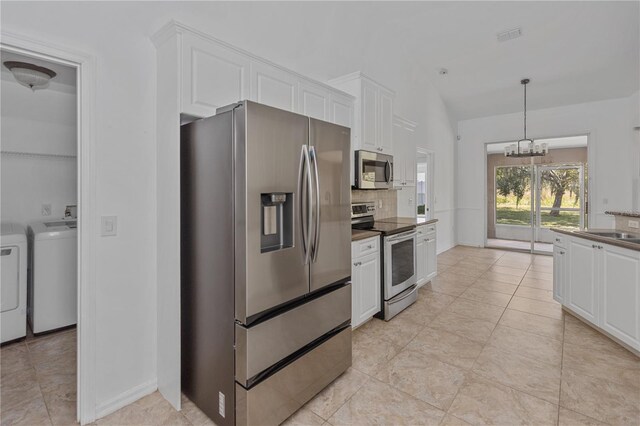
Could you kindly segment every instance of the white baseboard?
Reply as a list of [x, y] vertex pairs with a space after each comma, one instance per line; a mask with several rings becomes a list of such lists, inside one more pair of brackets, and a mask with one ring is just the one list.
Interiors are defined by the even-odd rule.
[[109, 400], [96, 406], [96, 419], [98, 419], [108, 415], [136, 401], [141, 398], [150, 394], [157, 390], [157, 379], [152, 380], [141, 384], [120, 394]]

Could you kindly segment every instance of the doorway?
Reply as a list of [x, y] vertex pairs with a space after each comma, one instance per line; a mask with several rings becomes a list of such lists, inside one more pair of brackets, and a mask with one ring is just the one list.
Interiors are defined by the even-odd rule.
[[[95, 420], [95, 239], [95, 173], [93, 121], [95, 61], [93, 57], [21, 36], [3, 33], [0, 48], [4, 63], [6, 55], [52, 69], [60, 70], [65, 82], [51, 80], [45, 91], [31, 92], [40, 101], [53, 95], [48, 89], [55, 89], [68, 97], [67, 101], [75, 106], [73, 128], [70, 134], [55, 126], [40, 139], [32, 137], [35, 130], [42, 130], [42, 126], [34, 128], [19, 123], [13, 127], [15, 138], [6, 138], [3, 119], [2, 155], [3, 169], [6, 162], [42, 162], [49, 166], [37, 165], [30, 169], [35, 173], [46, 172], [73, 182], [70, 190], [67, 184], [63, 203], [56, 197], [40, 200], [34, 204], [41, 218], [43, 212], [52, 218], [63, 217], [55, 222], [72, 222], [71, 216], [78, 216], [75, 225], [76, 235], [67, 251], [75, 249], [75, 268], [69, 275], [76, 280], [74, 306], [77, 326], [64, 326], [56, 345], [48, 340], [47, 330], [41, 330], [43, 334], [38, 343], [41, 357], [36, 357], [35, 353], [27, 352], [31, 362], [38, 363], [44, 380], [49, 380], [44, 388], [39, 385], [35, 366], [29, 369], [19, 344], [28, 350], [30, 336], [23, 337], [2, 347], [3, 375], [2, 423], [12, 423], [17, 419], [30, 424], [89, 422]], [[64, 112], [51, 109], [27, 109], [26, 119], [52, 120]], [[9, 383], [13, 383], [5, 373], [28, 374], [29, 382], [23, 376], [15, 389], [10, 389]], [[13, 367], [27, 367], [26, 372], [8, 371], [4, 367], [10, 353], [15, 357]], [[3, 66], [2, 81], [15, 84], [15, 75]], [[41, 390], [41, 394], [33, 393], [32, 401], [19, 392]], [[12, 208], [33, 211], [34, 202]], [[58, 363], [47, 363], [47, 353], [59, 357]], [[2, 176], [3, 198], [6, 194], [5, 185], [12, 179]], [[75, 163], [75, 172], [69, 177], [69, 163]], [[29, 219], [24, 219], [23, 233], [27, 234]], [[22, 96], [30, 93], [30, 87], [17, 87], [23, 90]], [[25, 261], [30, 254], [28, 245], [23, 251]], [[64, 226], [69, 230], [74, 228], [72, 223], [48, 227]], [[55, 141], [66, 140], [66, 144], [45, 143]], [[21, 147], [23, 141], [35, 142]], [[8, 403], [17, 401], [17, 405], [9, 407]], [[3, 222], [6, 213], [3, 199]], [[10, 165], [7, 170], [18, 170]], [[3, 90], [3, 103], [7, 94]], [[28, 386], [35, 381], [38, 386]], [[55, 364], [61, 368], [50, 368]], [[48, 393], [45, 401], [44, 390]]]
[[540, 143], [548, 143], [549, 153], [542, 157], [514, 158], [504, 156], [504, 147], [511, 143], [486, 144], [487, 154], [487, 221], [485, 246], [495, 248], [508, 249], [541, 254], [552, 254], [553, 228], [584, 229], [588, 223], [587, 135], [570, 137], [536, 140]]
[[433, 209], [434, 201], [434, 183], [433, 152], [419, 147], [416, 154], [416, 168], [417, 172], [416, 181], [416, 217], [428, 220], [432, 219], [434, 213]]

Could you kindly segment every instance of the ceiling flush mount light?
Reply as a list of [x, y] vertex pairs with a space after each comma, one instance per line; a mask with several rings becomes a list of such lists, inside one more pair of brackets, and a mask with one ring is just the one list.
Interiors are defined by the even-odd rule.
[[[533, 140], [527, 138], [527, 125], [526, 127], [527, 119], [527, 106], [526, 95], [527, 91], [526, 87], [530, 80], [528, 79], [524, 79], [520, 81], [524, 88], [524, 137], [516, 143], [505, 147], [504, 154], [507, 157], [530, 157], [543, 156], [548, 153], [548, 146], [545, 142], [540, 145], [535, 144]], [[521, 149], [521, 143], [523, 146]]]
[[54, 71], [44, 67], [29, 63], [13, 61], [7, 61], [3, 63], [12, 73], [16, 80], [22, 85], [28, 87], [34, 91], [38, 89], [46, 88], [48, 85], [50, 80], [57, 75]]

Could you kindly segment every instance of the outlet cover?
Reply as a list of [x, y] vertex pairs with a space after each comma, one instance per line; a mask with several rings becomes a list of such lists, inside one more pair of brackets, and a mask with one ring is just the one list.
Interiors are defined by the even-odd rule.
[[640, 222], [637, 220], [629, 220], [628, 223], [628, 227], [632, 228], [636, 228], [636, 229], [640, 228]]
[[46, 204], [42, 204], [41, 208], [41, 212], [42, 216], [50, 216], [52, 207], [50, 203], [49, 205], [48, 203]]
[[101, 216], [101, 236], [117, 236], [117, 216]]

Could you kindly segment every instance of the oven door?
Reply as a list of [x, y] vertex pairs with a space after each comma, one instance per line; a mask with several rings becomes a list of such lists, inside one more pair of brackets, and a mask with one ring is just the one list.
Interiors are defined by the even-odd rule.
[[389, 155], [375, 153], [367, 151], [360, 150], [355, 152], [355, 160], [356, 164], [355, 171], [355, 186], [360, 189], [389, 189], [393, 187], [393, 157]]
[[416, 238], [417, 232], [414, 230], [390, 236], [384, 238], [384, 299], [387, 301], [410, 287], [416, 283], [417, 276], [416, 269], [417, 262], [416, 247]]

